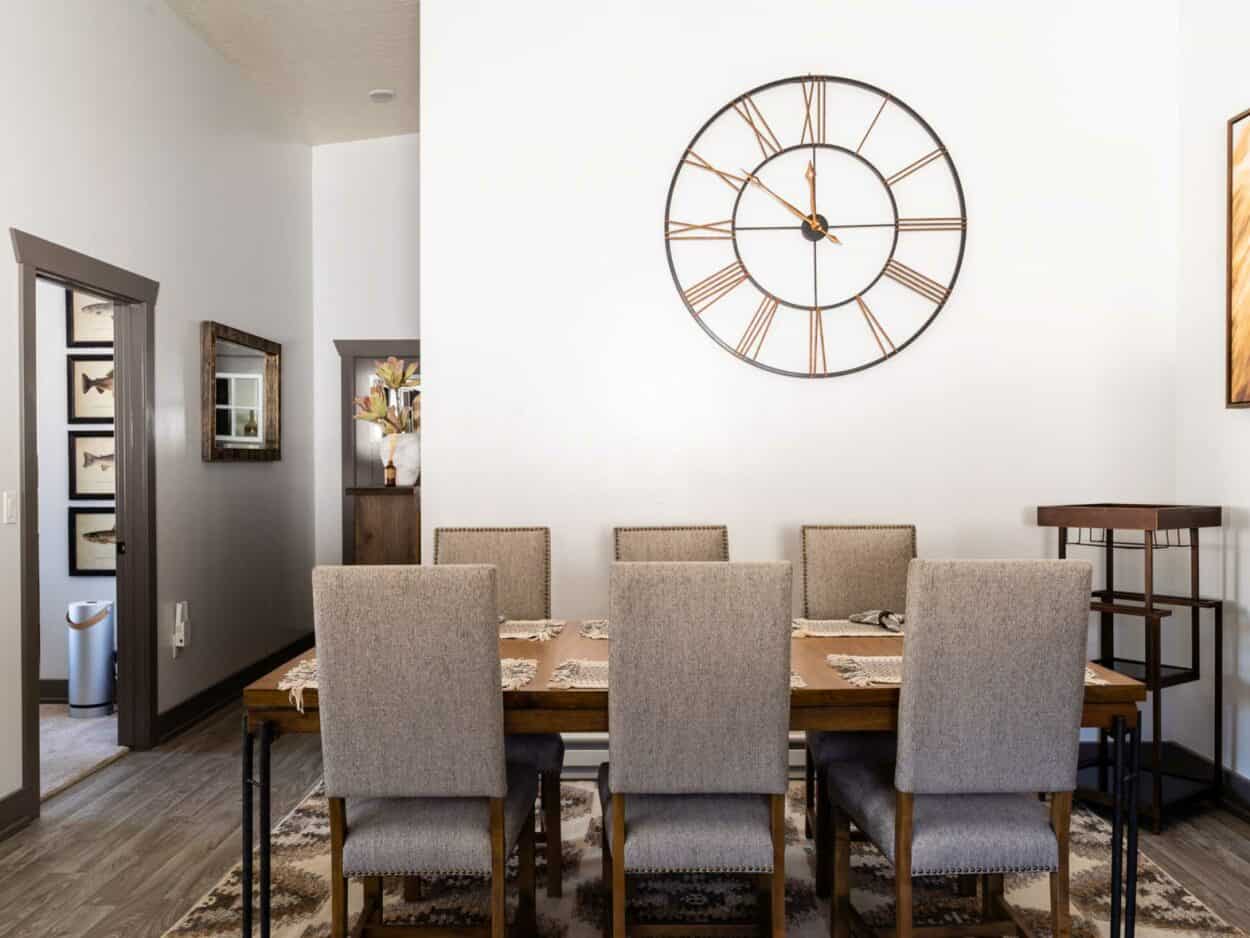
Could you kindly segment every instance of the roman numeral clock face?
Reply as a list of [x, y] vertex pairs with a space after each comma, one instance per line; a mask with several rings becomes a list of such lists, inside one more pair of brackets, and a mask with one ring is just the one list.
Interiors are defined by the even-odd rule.
[[923, 118], [887, 92], [855, 80], [821, 76], [782, 79], [745, 93], [712, 116], [683, 152], [670, 185], [665, 222], [666, 248], [675, 284], [694, 320], [722, 346], [746, 362], [777, 373], [803, 377], [834, 377], [881, 363], [906, 347], [933, 321], [951, 293], [962, 262], [966, 230], [965, 204], [959, 177], [943, 144]]

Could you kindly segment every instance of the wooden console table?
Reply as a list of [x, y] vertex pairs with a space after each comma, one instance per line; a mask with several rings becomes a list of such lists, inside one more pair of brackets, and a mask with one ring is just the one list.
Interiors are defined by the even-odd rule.
[[[1151, 696], [1152, 732], [1142, 770], [1150, 776], [1150, 790], [1142, 794], [1141, 809], [1151, 820], [1154, 832], [1160, 832], [1165, 808], [1206, 797], [1220, 801], [1223, 785], [1222, 750], [1223, 601], [1201, 597], [1199, 589], [1199, 529], [1222, 525], [1222, 509], [1217, 506], [1197, 506], [1097, 503], [1038, 507], [1037, 524], [1058, 528], [1058, 557], [1065, 558], [1069, 544], [1096, 547], [1104, 552], [1105, 583], [1102, 589], [1093, 591], [1090, 610], [1100, 615], [1099, 664], [1146, 683]], [[1214, 633], [1213, 715], [1213, 769], [1209, 776], [1166, 755], [1162, 723], [1162, 689], [1201, 680], [1200, 618], [1203, 610], [1212, 610]], [[1168, 595], [1154, 591], [1154, 551], [1169, 548], [1188, 548], [1190, 560], [1190, 590], [1188, 596]], [[1162, 624], [1174, 611], [1166, 606], [1190, 609], [1190, 662], [1187, 666], [1163, 663]], [[1138, 617], [1145, 629], [1145, 660], [1124, 658], [1115, 653], [1114, 619], [1116, 615]], [[1143, 589], [1140, 593], [1115, 589], [1114, 553], [1117, 548], [1143, 551]], [[1105, 795], [1107, 784], [1108, 750], [1106, 738], [1100, 731], [1097, 766], [1097, 791]], [[1115, 541], [1116, 531], [1141, 531], [1142, 541]], [[1076, 541], [1069, 540], [1071, 530], [1077, 531]]]

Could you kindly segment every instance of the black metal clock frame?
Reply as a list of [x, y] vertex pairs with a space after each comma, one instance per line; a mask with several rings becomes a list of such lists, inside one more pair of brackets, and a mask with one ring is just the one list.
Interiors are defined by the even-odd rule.
[[[750, 89], [721, 107], [700, 127], [683, 151], [671, 178], [665, 206], [666, 255], [671, 276], [692, 319], [719, 345], [733, 356], [755, 367], [780, 375], [805, 378], [830, 378], [856, 373], [894, 358], [924, 333], [944, 308], [961, 270], [966, 247], [966, 202], [960, 177], [944, 143], [928, 122], [906, 103], [881, 88], [856, 79], [825, 75], [806, 75], [779, 79]], [[903, 342], [878, 358], [853, 367], [831, 372], [797, 372], [762, 363], [732, 347], [705, 322], [686, 296], [673, 259], [672, 240], [666, 236], [670, 229], [672, 204], [678, 181], [687, 157], [703, 134], [721, 117], [757, 94], [788, 84], [813, 84], [819, 82], [845, 85], [873, 93], [882, 99], [882, 107], [891, 104], [902, 110], [926, 132], [940, 151], [951, 176], [963, 223], [957, 256], [943, 296], [925, 322]], [[898, 246], [899, 224], [898, 204], [888, 180], [874, 164], [855, 150], [834, 144], [813, 141], [780, 148], [755, 165], [751, 172], [754, 177], [768, 163], [793, 151], [825, 149], [842, 152], [860, 161], [878, 178], [889, 198], [894, 217], [894, 236], [885, 262], [874, 278], [856, 294], [862, 296], [884, 276]], [[737, 238], [738, 230], [756, 230], [759, 226], [737, 226], [737, 218], [742, 196], [749, 185], [749, 180], [742, 183], [734, 200], [730, 229], [735, 258], [749, 282], [765, 296], [788, 308], [824, 311], [854, 302], [855, 295], [831, 304], [800, 304], [787, 300], [764, 288], [753, 276], [740, 254]], [[813, 265], [813, 301], [818, 299], [817, 269]], [[779, 226], [798, 231], [801, 225]], [[813, 240], [814, 253], [819, 241]], [[879, 223], [883, 228], [891, 223]]]

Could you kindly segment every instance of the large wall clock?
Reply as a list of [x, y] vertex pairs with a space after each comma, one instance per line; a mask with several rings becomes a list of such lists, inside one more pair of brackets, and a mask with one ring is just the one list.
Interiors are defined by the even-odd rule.
[[938, 315], [951, 293], [963, 259], [967, 214], [960, 180], [946, 148], [931, 127], [907, 105], [884, 90], [856, 80], [823, 75], [780, 79], [742, 94], [711, 116], [681, 155], [670, 185], [665, 218], [666, 249], [674, 282], [691, 316], [714, 340], [743, 361], [775, 373], [804, 377], [831, 377], [861, 370], [889, 359], [913, 342]]

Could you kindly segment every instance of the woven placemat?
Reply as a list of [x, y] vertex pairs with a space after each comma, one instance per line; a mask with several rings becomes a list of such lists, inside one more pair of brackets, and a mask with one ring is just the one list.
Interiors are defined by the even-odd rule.
[[858, 623], [843, 619], [819, 619], [795, 618], [792, 622], [792, 638], [825, 637], [882, 637], [897, 636], [901, 634], [883, 626], [869, 623]]
[[609, 624], [606, 618], [596, 619], [585, 620], [579, 630], [579, 635], [584, 638], [598, 640], [605, 640], [609, 639]]
[[[277, 687], [280, 690], [288, 690], [291, 702], [300, 713], [304, 712], [303, 694], [307, 689], [318, 690], [318, 662], [315, 656], [300, 662], [287, 671], [279, 680]], [[507, 658], [501, 660], [501, 686], [503, 690], [515, 690], [528, 684], [537, 673], [537, 659], [521, 659]]]
[[548, 685], [552, 687], [566, 689], [606, 689], [608, 685], [608, 673], [609, 663], [605, 660], [570, 659], [560, 663], [553, 671]]
[[561, 634], [565, 626], [565, 620], [549, 619], [540, 620], [505, 620], [499, 627], [499, 635], [501, 639], [543, 641], [548, 641]]
[[[826, 657], [826, 662], [853, 686], [883, 686], [900, 685], [902, 681], [902, 656], [871, 656], [831, 654]], [[1085, 684], [1096, 686], [1107, 685], [1109, 682], [1099, 676], [1090, 668], [1086, 666], [1084, 674]]]

